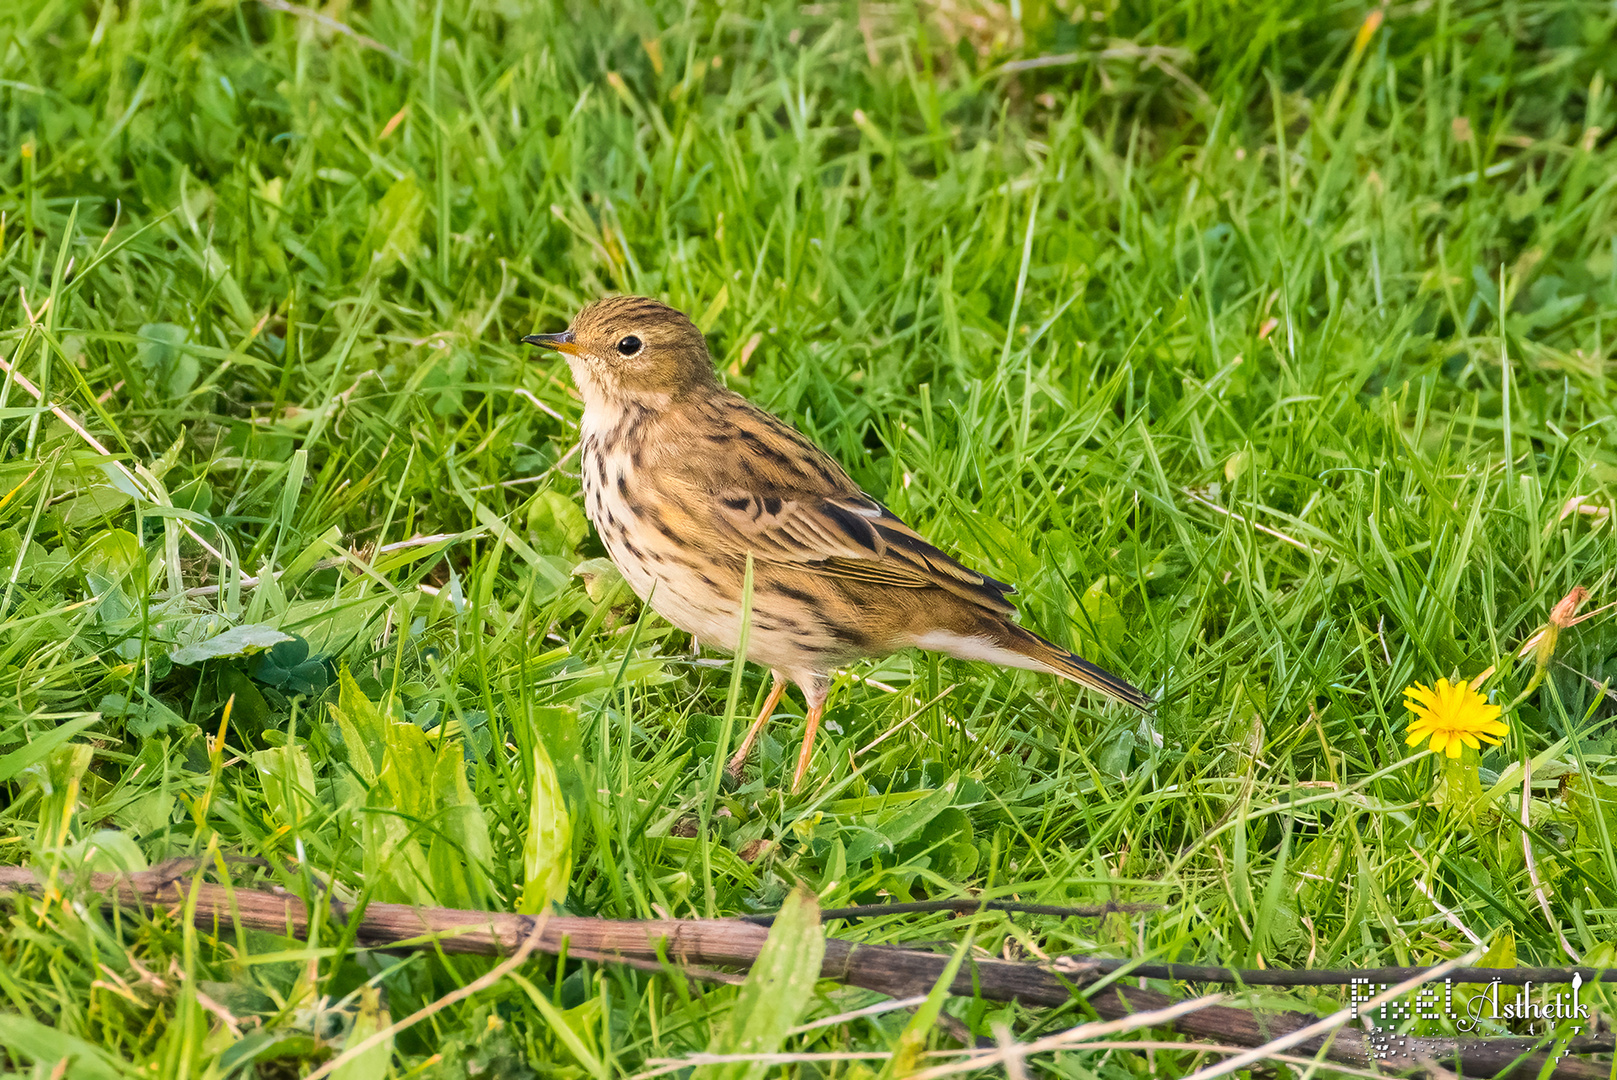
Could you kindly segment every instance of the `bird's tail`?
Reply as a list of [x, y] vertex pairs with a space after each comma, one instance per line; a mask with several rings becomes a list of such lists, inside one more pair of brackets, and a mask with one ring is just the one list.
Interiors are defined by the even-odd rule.
[[1020, 666], [1045, 670], [1147, 711], [1155, 707], [1153, 699], [1127, 681], [1017, 624], [1005, 620], [995, 627], [997, 644], [1031, 662]]

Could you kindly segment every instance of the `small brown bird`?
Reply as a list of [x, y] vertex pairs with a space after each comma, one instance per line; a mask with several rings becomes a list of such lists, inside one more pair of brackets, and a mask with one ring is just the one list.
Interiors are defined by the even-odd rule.
[[1152, 700], [1127, 682], [1013, 622], [1012, 587], [974, 571], [934, 547], [859, 487], [839, 465], [798, 431], [718, 384], [704, 337], [686, 315], [655, 300], [625, 295], [601, 300], [580, 310], [565, 333], [528, 335], [523, 342], [564, 353], [582, 395], [581, 464], [587, 514], [634, 593], [674, 626], [731, 653], [739, 642], [746, 561], [754, 563], [753, 608], [746, 658], [772, 668], [774, 684], [729, 768], [738, 773], [789, 681], [799, 686], [808, 704], [807, 727], [792, 784], [795, 792], [808, 769], [833, 670], [857, 659], [885, 656], [909, 647], [1059, 675], [1146, 710]]

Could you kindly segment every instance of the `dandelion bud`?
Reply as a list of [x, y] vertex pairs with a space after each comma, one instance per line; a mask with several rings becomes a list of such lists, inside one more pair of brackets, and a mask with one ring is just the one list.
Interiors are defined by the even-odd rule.
[[1581, 586], [1576, 586], [1555, 606], [1550, 616], [1550, 623], [1558, 629], [1563, 629], [1571, 625], [1578, 609], [1587, 598], [1589, 592]]
[[1578, 608], [1588, 596], [1587, 590], [1577, 585], [1552, 610], [1549, 621], [1540, 632], [1534, 649], [1535, 670], [1526, 688], [1517, 699], [1518, 703], [1540, 686], [1556, 648], [1560, 631], [1573, 623]]

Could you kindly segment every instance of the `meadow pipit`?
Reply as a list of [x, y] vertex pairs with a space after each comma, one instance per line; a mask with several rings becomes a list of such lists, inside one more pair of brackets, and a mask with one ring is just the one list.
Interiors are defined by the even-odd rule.
[[633, 591], [674, 626], [731, 653], [738, 645], [747, 556], [754, 562], [753, 609], [746, 658], [772, 668], [774, 685], [729, 767], [738, 773], [789, 681], [801, 688], [808, 706], [807, 726], [793, 781], [796, 791], [808, 769], [833, 670], [856, 659], [884, 656], [909, 647], [1056, 674], [1144, 709], [1152, 703], [1138, 688], [1013, 622], [1012, 587], [974, 571], [933, 546], [858, 487], [840, 466], [798, 431], [718, 384], [703, 335], [684, 314], [653, 299], [627, 296], [603, 299], [581, 310], [565, 333], [528, 335], [523, 342], [564, 353], [582, 395], [581, 466], [587, 514]]

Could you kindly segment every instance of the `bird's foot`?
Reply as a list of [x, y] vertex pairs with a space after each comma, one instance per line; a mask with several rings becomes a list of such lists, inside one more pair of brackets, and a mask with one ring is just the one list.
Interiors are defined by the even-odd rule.
[[807, 716], [807, 725], [791, 789], [793, 794], [798, 792], [811, 763], [814, 740], [823, 715], [824, 707], [823, 702], [821, 705], [811, 706]]

